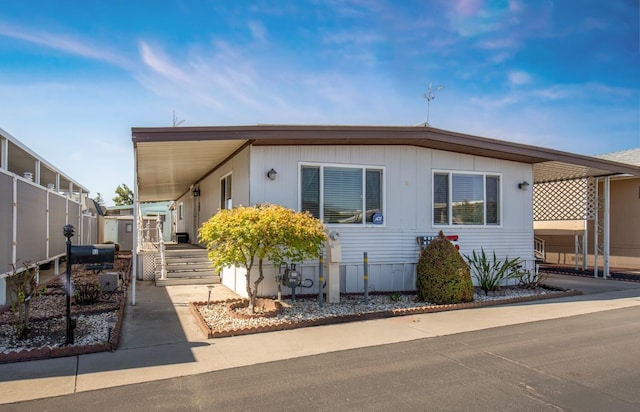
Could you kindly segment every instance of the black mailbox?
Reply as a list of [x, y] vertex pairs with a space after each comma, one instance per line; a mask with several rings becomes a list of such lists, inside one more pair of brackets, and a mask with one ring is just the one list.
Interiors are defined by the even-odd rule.
[[71, 245], [70, 262], [72, 264], [102, 264], [109, 263], [113, 264], [115, 261], [115, 245], [111, 244], [105, 245]]

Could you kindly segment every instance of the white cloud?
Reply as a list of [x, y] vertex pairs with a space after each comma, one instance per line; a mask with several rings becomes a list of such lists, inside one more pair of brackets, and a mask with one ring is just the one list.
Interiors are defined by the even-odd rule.
[[188, 77], [182, 70], [175, 66], [165, 54], [160, 50], [154, 49], [142, 40], [139, 44], [141, 58], [144, 63], [155, 72], [168, 79], [176, 81], [187, 81]]
[[530, 75], [523, 71], [512, 71], [507, 74], [508, 80], [508, 84], [512, 87], [525, 85], [531, 83], [532, 79]]
[[266, 42], [267, 40], [267, 31], [264, 25], [262, 22], [256, 21], [251, 21], [248, 23], [249, 29], [250, 31], [254, 39], [255, 39], [261, 42]]
[[485, 40], [478, 43], [478, 46], [483, 49], [493, 50], [508, 49], [513, 48], [516, 44], [515, 38], [505, 37], [504, 38], [494, 39]]
[[101, 45], [86, 43], [78, 39], [65, 35], [42, 32], [35, 30], [27, 30], [14, 28], [0, 22], [0, 36], [10, 37], [60, 51], [69, 54], [75, 55], [94, 60], [102, 61], [112, 65], [126, 69], [131, 66], [125, 57], [113, 52], [109, 51], [107, 47]]
[[511, 94], [506, 96], [498, 98], [493, 98], [489, 97], [485, 98], [471, 97], [469, 101], [473, 105], [478, 106], [486, 110], [492, 110], [506, 106], [514, 104], [520, 100], [518, 96], [514, 94]]
[[576, 95], [576, 91], [573, 87], [569, 87], [564, 85], [554, 85], [543, 89], [532, 91], [533, 95], [540, 97], [547, 100], [558, 100], [573, 97]]

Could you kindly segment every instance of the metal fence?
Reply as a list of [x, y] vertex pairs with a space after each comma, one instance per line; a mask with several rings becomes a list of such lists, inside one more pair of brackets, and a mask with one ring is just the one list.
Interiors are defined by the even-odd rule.
[[97, 217], [82, 213], [82, 204], [63, 195], [0, 169], [0, 280], [11, 272], [11, 265], [21, 266], [23, 262], [38, 264], [52, 261], [65, 253], [65, 240], [62, 229], [65, 224], [73, 224], [76, 235], [72, 239], [73, 244], [89, 244], [97, 242]]

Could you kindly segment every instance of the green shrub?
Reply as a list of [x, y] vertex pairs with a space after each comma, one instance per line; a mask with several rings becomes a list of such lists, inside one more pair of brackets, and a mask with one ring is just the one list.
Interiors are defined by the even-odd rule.
[[402, 300], [403, 295], [399, 292], [393, 292], [388, 295], [389, 299], [393, 302], [398, 302], [401, 300]]
[[473, 301], [474, 290], [469, 267], [451, 242], [445, 236], [441, 230], [438, 237], [431, 241], [421, 254], [417, 267], [417, 300], [438, 304], [452, 304]]
[[541, 286], [541, 285], [547, 278], [547, 274], [542, 272], [538, 272], [538, 270], [525, 270], [519, 272], [519, 276], [517, 277], [519, 282], [519, 286], [525, 289], [535, 289]]
[[75, 302], [80, 305], [89, 305], [94, 304], [98, 302], [102, 293], [101, 294], [101, 289], [100, 284], [94, 283], [79, 283], [74, 285], [74, 294]]
[[18, 339], [22, 339], [27, 337], [30, 330], [30, 304], [33, 297], [41, 294], [45, 290], [42, 288], [38, 288], [37, 280], [39, 271], [39, 267], [28, 262], [23, 262], [24, 269], [18, 270], [15, 264], [12, 264], [12, 273], [6, 277], [7, 294], [10, 302], [10, 309], [13, 316], [13, 325], [15, 334]]
[[473, 268], [473, 275], [478, 281], [478, 285], [487, 295], [489, 291], [498, 291], [503, 283], [509, 279], [520, 278], [522, 275], [519, 269], [519, 258], [509, 259], [507, 256], [503, 261], [498, 260], [494, 250], [493, 255], [493, 259], [488, 258], [482, 247], [481, 253], [477, 254], [474, 250], [472, 256], [464, 256], [470, 266]]

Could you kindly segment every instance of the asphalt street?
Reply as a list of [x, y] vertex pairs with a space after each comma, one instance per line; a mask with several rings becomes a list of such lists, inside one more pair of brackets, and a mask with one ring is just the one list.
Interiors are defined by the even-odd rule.
[[2, 411], [102, 411], [139, 410], [280, 411], [284, 410], [325, 411], [465, 411], [536, 411], [545, 410], [586, 411], [640, 411], [640, 306], [627, 308], [417, 340], [408, 342], [342, 351], [164, 380], [112, 388], [0, 406]]

